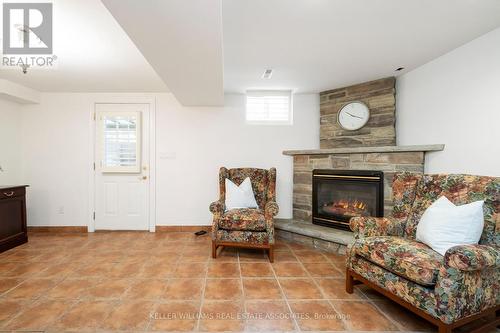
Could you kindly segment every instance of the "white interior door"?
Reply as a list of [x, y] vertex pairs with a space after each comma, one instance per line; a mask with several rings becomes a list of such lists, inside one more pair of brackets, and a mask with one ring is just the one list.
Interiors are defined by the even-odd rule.
[[149, 135], [148, 131], [150, 117], [148, 104], [96, 104], [95, 131], [95, 230], [149, 230]]

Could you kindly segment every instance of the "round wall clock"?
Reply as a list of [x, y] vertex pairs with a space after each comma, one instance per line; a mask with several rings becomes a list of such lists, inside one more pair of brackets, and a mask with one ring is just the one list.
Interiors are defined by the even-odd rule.
[[347, 104], [342, 107], [338, 114], [338, 122], [340, 126], [344, 129], [349, 130], [357, 130], [365, 126], [368, 121], [370, 116], [370, 112], [368, 106], [361, 102], [357, 101], [355, 102], [351, 102]]

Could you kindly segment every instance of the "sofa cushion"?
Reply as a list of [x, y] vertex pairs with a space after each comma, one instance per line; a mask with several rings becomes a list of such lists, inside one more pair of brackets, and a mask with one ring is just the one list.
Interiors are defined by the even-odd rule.
[[434, 175], [424, 175], [418, 185], [415, 199], [409, 216], [406, 225], [405, 236], [409, 238], [415, 239], [417, 226], [423, 214], [427, 208], [441, 196], [445, 196], [456, 205], [463, 205], [480, 200], [484, 200], [484, 229], [479, 243], [497, 246], [500, 246], [500, 234], [498, 231], [500, 224], [500, 178], [496, 177], [477, 176], [458, 174], [436, 174]]
[[269, 244], [272, 237], [269, 232], [241, 231], [233, 231], [229, 230], [219, 229], [216, 234], [217, 241], [230, 242], [244, 243], [251, 244], [258, 244], [260, 245]]
[[443, 265], [443, 256], [433, 250], [427, 246], [414, 240], [391, 236], [376, 236], [365, 238], [355, 242], [353, 249], [358, 255], [400, 276], [419, 284], [426, 286], [431, 286], [435, 285], [440, 267]]
[[252, 231], [266, 231], [266, 223], [264, 214], [261, 209], [243, 208], [229, 210], [222, 215], [219, 224], [219, 228], [229, 230]]

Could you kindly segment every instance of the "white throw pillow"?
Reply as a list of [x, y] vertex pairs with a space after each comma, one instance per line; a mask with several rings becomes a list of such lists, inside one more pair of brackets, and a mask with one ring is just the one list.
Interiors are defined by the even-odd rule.
[[447, 250], [453, 246], [471, 244], [478, 244], [483, 230], [484, 222], [483, 205], [485, 201], [477, 201], [466, 205], [456, 206], [444, 196], [442, 196], [426, 209], [417, 226], [416, 237], [417, 240], [427, 245], [437, 252], [444, 256]]
[[240, 208], [257, 208], [258, 206], [256, 202], [251, 183], [249, 176], [238, 186], [230, 180], [226, 178], [225, 181], [225, 190], [226, 188], [225, 201], [226, 211], [233, 209]]

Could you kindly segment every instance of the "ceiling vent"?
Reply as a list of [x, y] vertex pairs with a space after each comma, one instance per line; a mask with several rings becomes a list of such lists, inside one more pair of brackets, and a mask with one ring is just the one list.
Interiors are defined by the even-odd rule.
[[273, 70], [271, 69], [266, 69], [264, 73], [262, 74], [262, 78], [265, 79], [270, 79], [272, 76]]

